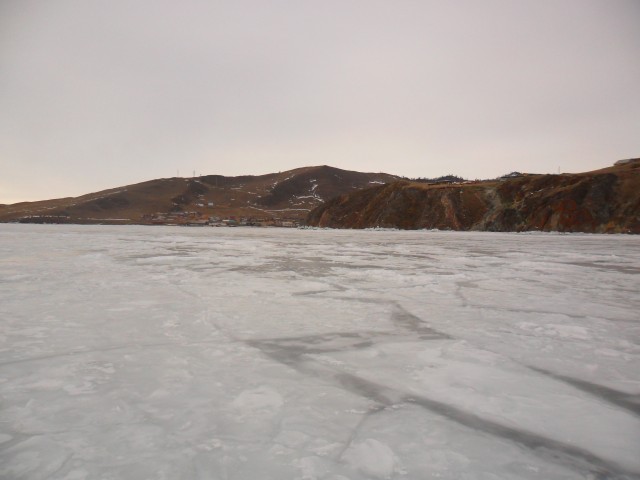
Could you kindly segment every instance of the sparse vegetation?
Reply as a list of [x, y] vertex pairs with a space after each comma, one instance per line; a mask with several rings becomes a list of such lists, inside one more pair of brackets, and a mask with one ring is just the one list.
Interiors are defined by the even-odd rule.
[[467, 180], [463, 178], [452, 174], [442, 176], [433, 178], [426, 178], [422, 177], [414, 178], [408, 178], [406, 179], [413, 182], [422, 183], [432, 184], [455, 183], [461, 183]]
[[568, 175], [525, 175], [514, 172], [495, 181], [453, 183], [402, 181], [353, 193], [327, 202], [310, 213], [306, 223], [311, 226], [342, 228], [372, 228], [376, 227], [414, 229], [430, 228], [464, 230], [516, 231], [532, 230], [574, 232], [615, 233], [640, 233], [640, 170], [630, 163], [590, 173]]

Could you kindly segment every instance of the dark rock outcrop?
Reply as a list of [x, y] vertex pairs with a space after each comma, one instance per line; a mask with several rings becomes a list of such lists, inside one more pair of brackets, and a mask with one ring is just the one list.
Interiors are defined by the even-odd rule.
[[371, 188], [334, 198], [312, 211], [307, 218], [307, 225], [340, 228], [360, 228], [383, 227], [407, 229], [432, 229], [507, 231], [545, 231], [611, 233], [640, 233], [640, 160], [593, 172], [578, 174], [548, 175], [527, 175], [490, 182], [461, 183], [449, 185], [431, 185], [402, 181]]

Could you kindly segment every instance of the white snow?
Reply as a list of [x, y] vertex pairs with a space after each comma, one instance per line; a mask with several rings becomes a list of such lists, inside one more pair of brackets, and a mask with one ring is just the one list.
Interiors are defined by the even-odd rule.
[[0, 225], [0, 479], [313, 479], [336, 480], [395, 479], [640, 479], [640, 237], [630, 236], [267, 229], [185, 229], [177, 227]]
[[363, 473], [368, 477], [379, 478], [391, 478], [394, 472], [396, 460], [393, 452], [390, 447], [373, 438], [369, 438], [359, 443], [353, 445], [344, 453], [344, 458], [354, 469]]

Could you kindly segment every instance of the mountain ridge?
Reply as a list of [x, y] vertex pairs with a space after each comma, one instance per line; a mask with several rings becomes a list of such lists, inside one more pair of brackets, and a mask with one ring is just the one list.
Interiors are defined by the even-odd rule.
[[403, 180], [334, 198], [310, 212], [306, 222], [310, 226], [341, 228], [382, 228], [508, 231], [548, 231], [602, 233], [640, 233], [640, 159], [631, 159], [596, 171], [572, 174], [547, 175], [543, 174], [526, 174], [489, 181], [439, 184], [425, 184]]
[[[178, 177], [151, 180], [74, 197], [0, 205], [0, 222], [47, 223], [114, 223], [119, 224], [174, 223], [189, 223], [192, 219], [215, 218], [257, 218], [266, 222], [272, 219], [287, 220], [296, 223], [302, 221], [311, 210], [329, 198], [376, 183], [384, 183], [395, 180], [400, 177], [384, 173], [367, 173], [350, 171], [324, 165], [320, 165], [261, 175], [224, 176], [220, 175], [208, 175], [188, 178]], [[167, 221], [156, 221], [163, 218]]]
[[466, 181], [454, 176], [413, 180], [384, 173], [369, 173], [350, 171], [324, 165], [298, 168], [282, 172], [260, 175], [179, 177], [151, 180], [74, 197], [0, 205], [0, 222], [44, 223], [173, 224], [202, 225], [208, 224], [299, 225], [339, 228], [360, 228], [385, 227], [406, 229], [429, 228], [460, 230], [519, 231], [527, 230], [606, 233], [640, 233], [640, 159], [629, 159], [601, 169], [588, 172], [552, 175], [511, 173], [495, 180]]

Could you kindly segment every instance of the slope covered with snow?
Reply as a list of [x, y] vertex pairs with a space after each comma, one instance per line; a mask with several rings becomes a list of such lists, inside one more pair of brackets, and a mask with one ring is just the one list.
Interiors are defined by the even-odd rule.
[[204, 229], [133, 227], [0, 225], [0, 477], [15, 479], [352, 479], [529, 479], [640, 478], [640, 280], [640, 238], [629, 236], [464, 233], [454, 232], [310, 231], [265, 229]]

